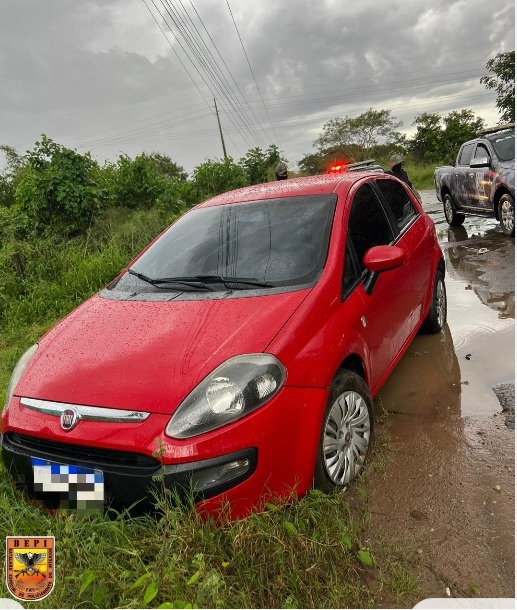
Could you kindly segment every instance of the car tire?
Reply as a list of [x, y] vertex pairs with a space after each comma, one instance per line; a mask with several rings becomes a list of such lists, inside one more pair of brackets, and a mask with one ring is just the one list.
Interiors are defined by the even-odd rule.
[[515, 234], [515, 217], [514, 200], [510, 194], [506, 193], [500, 197], [498, 208], [498, 213], [500, 224], [504, 234], [513, 238]]
[[465, 215], [461, 214], [456, 211], [456, 206], [451, 195], [448, 192], [443, 199], [443, 203], [444, 213], [447, 223], [452, 227], [456, 227], [462, 225], [465, 219]]
[[433, 286], [433, 292], [429, 312], [422, 325], [421, 329], [424, 334], [436, 334], [440, 332], [444, 326], [447, 318], [447, 300], [444, 276], [444, 272], [441, 270], [437, 270]]
[[347, 370], [339, 370], [332, 383], [319, 440], [319, 445], [314, 474], [313, 487], [327, 493], [341, 490], [356, 478], [363, 469], [373, 433], [373, 402], [367, 385], [359, 375]]

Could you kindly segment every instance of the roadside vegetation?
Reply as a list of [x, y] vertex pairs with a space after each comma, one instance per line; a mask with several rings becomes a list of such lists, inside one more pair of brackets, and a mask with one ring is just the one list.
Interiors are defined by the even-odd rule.
[[[389, 441], [381, 420], [366, 473], [348, 492], [328, 497], [314, 491], [302, 500], [268, 505], [267, 510], [235, 523], [203, 521], [191, 507], [179, 507], [166, 492], [156, 499], [156, 514], [139, 517], [114, 513], [56, 511], [52, 514], [28, 501], [13, 485], [0, 465], [0, 535], [53, 535], [56, 539], [56, 586], [49, 598], [24, 606], [41, 608], [248, 607], [302, 608], [317, 607], [410, 607], [421, 597], [416, 580], [418, 557], [409, 540], [403, 549], [370, 537], [367, 484], [369, 472], [389, 462]], [[241, 159], [209, 160], [196, 167], [190, 176], [168, 156], [143, 153], [133, 159], [123, 155], [101, 167], [88, 153], [80, 154], [43, 137], [23, 156], [8, 145], [0, 146], [5, 165], [0, 177], [0, 406], [4, 401], [10, 375], [19, 356], [61, 318], [113, 279], [146, 244], [183, 212], [202, 200], [228, 190], [273, 179], [276, 165], [282, 158], [279, 148], [252, 149]], [[338, 118], [325, 124], [312, 152], [298, 161], [299, 175], [321, 174], [336, 160], [360, 161], [373, 158], [385, 168], [392, 153], [404, 154], [408, 173], [416, 189], [432, 189], [434, 166], [448, 161], [447, 155], [484, 124], [469, 109], [443, 116], [426, 114], [416, 118], [417, 133], [412, 140], [405, 138], [390, 111], [369, 111], [355, 118]], [[0, 597], [9, 597], [4, 578], [0, 580]]]

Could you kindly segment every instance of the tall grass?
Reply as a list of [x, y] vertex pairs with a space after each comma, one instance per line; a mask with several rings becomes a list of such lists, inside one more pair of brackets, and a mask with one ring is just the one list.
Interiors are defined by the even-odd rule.
[[[330, 496], [314, 491], [301, 501], [268, 506], [267, 510], [236, 522], [219, 524], [201, 517], [188, 507], [181, 508], [164, 498], [157, 498], [158, 514], [132, 517], [126, 514], [58, 510], [54, 515], [29, 504], [6, 481], [0, 478], [0, 535], [54, 535], [56, 542], [55, 589], [49, 597], [37, 603], [26, 603], [27, 607], [50, 608], [139, 608], [150, 607], [173, 608], [201, 607], [248, 608], [310, 608], [369, 607], [411, 605], [416, 599], [417, 589], [412, 570], [415, 555], [370, 539], [368, 515], [356, 491]], [[0, 597], [10, 597], [3, 579], [0, 583]]]

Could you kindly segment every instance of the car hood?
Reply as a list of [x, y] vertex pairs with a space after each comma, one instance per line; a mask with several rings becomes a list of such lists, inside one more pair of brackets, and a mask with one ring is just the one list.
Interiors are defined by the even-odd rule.
[[110, 300], [94, 296], [64, 319], [45, 336], [16, 388], [17, 395], [45, 400], [78, 404], [171, 413], [200, 381], [228, 358], [242, 354], [263, 352], [288, 319], [311, 290], [255, 297], [157, 302], [134, 302]]

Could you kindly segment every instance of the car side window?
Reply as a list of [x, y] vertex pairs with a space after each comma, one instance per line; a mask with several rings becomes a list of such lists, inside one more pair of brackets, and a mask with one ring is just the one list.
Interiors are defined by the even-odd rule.
[[380, 180], [375, 181], [393, 214], [399, 230], [402, 230], [410, 221], [418, 216], [417, 212], [406, 189], [400, 184], [392, 180]]
[[472, 158], [472, 155], [474, 151], [475, 143], [471, 143], [464, 146], [461, 150], [460, 156], [458, 161], [459, 165], [469, 165]]
[[367, 250], [374, 246], [381, 245], [388, 245], [393, 241], [394, 237], [389, 221], [377, 197], [369, 184], [365, 184], [359, 188], [352, 201], [348, 225], [348, 236], [358, 262], [362, 273], [365, 268], [362, 261]]
[[478, 144], [473, 158], [486, 158], [490, 159], [490, 154], [486, 146], [482, 144]]

